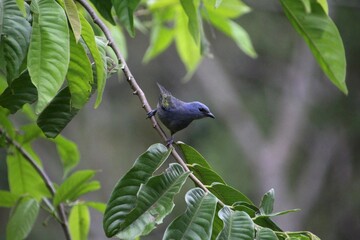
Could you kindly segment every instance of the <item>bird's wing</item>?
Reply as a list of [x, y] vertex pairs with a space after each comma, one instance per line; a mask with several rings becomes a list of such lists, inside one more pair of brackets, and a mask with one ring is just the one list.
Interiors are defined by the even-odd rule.
[[173, 97], [170, 95], [163, 93], [160, 95], [159, 102], [160, 104], [163, 109], [167, 110], [171, 109], [174, 105], [173, 101]]

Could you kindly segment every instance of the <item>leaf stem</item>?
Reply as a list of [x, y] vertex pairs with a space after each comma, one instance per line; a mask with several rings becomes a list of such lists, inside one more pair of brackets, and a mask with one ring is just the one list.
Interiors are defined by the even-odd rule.
[[[109, 47], [113, 50], [117, 57], [119, 63], [128, 83], [133, 91], [133, 94], [138, 96], [143, 108], [147, 113], [152, 110], [143, 91], [138, 84], [136, 80], [132, 74], [125, 60], [118, 47], [116, 46], [110, 31], [103, 21], [99, 18], [88, 2], [85, 0], [77, 0], [78, 4], [79, 2], [89, 14], [93, 20], [95, 24], [97, 24], [102, 31], [109, 42], [108, 43]], [[156, 118], [153, 115], [151, 118], [152, 124], [155, 129], [162, 138], [165, 143], [168, 138], [163, 130], [157, 122]], [[186, 171], [190, 171], [185, 162], [174, 148], [171, 153], [174, 158]], [[192, 172], [189, 176], [196, 185], [201, 188], [208, 193], [209, 191], [205, 186]], [[226, 205], [218, 199], [218, 203], [223, 206]], [[173, 147], [172, 145], [167, 147]]]
[[[10, 144], [16, 148], [26, 161], [30, 163], [30, 164], [37, 172], [43, 180], [47, 188], [53, 197], [55, 194], [55, 189], [53, 184], [47, 174], [37, 163], [25, 149], [16, 141], [11, 138], [4, 130], [5, 129], [0, 128], [0, 135], [4, 136], [6, 140], [7, 143]], [[71, 240], [71, 238], [67, 220], [67, 218], [63, 204], [59, 204], [58, 208], [57, 206], [57, 210], [59, 217], [59, 223], [60, 223], [65, 235], [66, 240]]]

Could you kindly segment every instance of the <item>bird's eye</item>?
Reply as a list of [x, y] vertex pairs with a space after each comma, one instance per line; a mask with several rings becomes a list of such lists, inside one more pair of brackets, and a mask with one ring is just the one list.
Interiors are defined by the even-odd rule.
[[201, 112], [207, 112], [205, 108], [200, 107], [199, 110]]

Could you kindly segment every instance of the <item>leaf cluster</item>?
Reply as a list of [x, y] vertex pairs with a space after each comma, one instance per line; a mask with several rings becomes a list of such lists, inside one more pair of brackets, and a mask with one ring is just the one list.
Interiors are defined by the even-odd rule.
[[[162, 239], [250, 239], [274, 239], [319, 239], [314, 235], [308, 232], [284, 232], [269, 218], [297, 211], [297, 209], [274, 213], [273, 206], [275, 197], [273, 188], [264, 195], [259, 207], [255, 206], [244, 194], [228, 185], [214, 172], [203, 156], [191, 147], [183, 143], [178, 144], [190, 169], [198, 176], [202, 183], [208, 183], [205, 189], [196, 187], [189, 190], [185, 197], [187, 207], [186, 212], [175, 218], [167, 227]], [[190, 173], [185, 171], [181, 165], [173, 163], [161, 174], [155, 175], [155, 173], [168, 157], [171, 151], [161, 144], [155, 144], [137, 158], [132, 168], [118, 181], [113, 190], [105, 211], [103, 222], [104, 230], [108, 237], [117, 237], [121, 239], [135, 239], [141, 236], [149, 234], [157, 226], [162, 224], [164, 218], [169, 215], [174, 207], [173, 197], [179, 192]]]

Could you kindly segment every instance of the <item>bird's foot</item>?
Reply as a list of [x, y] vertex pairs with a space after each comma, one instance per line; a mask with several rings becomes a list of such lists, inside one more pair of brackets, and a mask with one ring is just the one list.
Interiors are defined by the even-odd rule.
[[170, 138], [166, 140], [166, 146], [168, 147], [174, 143], [174, 138], [172, 135]]
[[155, 109], [151, 110], [151, 111], [147, 113], [147, 117], [145, 118], [150, 118], [154, 116], [155, 116], [155, 115], [157, 111], [157, 109]]

